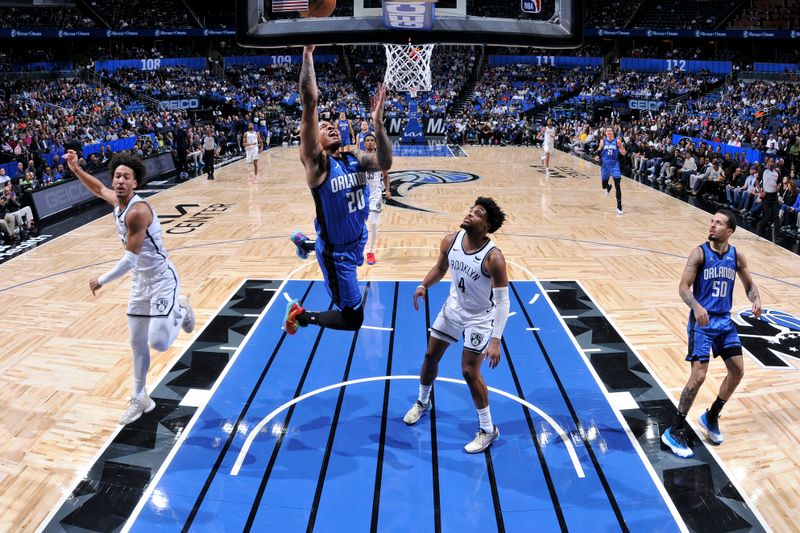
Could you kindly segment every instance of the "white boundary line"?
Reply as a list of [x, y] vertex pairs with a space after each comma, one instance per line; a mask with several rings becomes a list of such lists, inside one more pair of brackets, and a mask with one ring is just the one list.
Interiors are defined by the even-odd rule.
[[[197, 408], [189, 423], [184, 427], [180, 436], [173, 445], [169, 453], [162, 463], [155, 475], [151, 479], [141, 498], [121, 529], [121, 533], [127, 533], [133, 525], [172, 461], [210, 401], [228, 373], [235, 363], [239, 355], [266, 315], [289, 280], [285, 278], [281, 285], [276, 289], [276, 293], [264, 309], [259, 317], [252, 326], [236, 351], [232, 356], [226, 366], [216, 380], [203, 404]], [[223, 305], [230, 301], [230, 297]]]
[[[587, 358], [583, 350], [548, 295], [538, 281], [537, 282], [554, 314], [558, 319], [595, 381], [621, 426], [625, 432], [646, 470], [650, 475], [654, 484], [674, 518], [681, 531], [687, 533], [689, 530], [676, 508], [667, 491], [631, 430], [628, 424], [624, 419], [620, 411], [615, 408], [611, 398], [602, 381]], [[585, 293], [590, 294], [581, 286]]]
[[[237, 477], [252, 444], [263, 428], [275, 417], [293, 405], [309, 398], [328, 391], [350, 385], [377, 381], [398, 380], [408, 380], [419, 381], [419, 375], [393, 375], [389, 376], [377, 376], [352, 380], [333, 384], [308, 392], [285, 403], [272, 411], [256, 425], [252, 429], [243, 445], [229, 475]], [[517, 402], [535, 412], [549, 423], [558, 434], [566, 446], [578, 478], [584, 478], [585, 474], [578, 458], [574, 447], [570, 439], [563, 429], [546, 413], [529, 402], [507, 392], [493, 387], [488, 387], [488, 390]], [[444, 377], [437, 377], [435, 381], [440, 381], [465, 385], [467, 381]]]
[[[59, 502], [39, 525], [36, 529], [37, 533], [42, 532], [45, 526], [49, 524], [64, 504], [70, 497], [81, 481], [86, 478], [88, 474], [125, 426], [118, 425], [98, 452], [94, 456], [79, 476], [70, 483], [70, 488], [61, 498]], [[155, 381], [151, 391], [160, 384], [171, 371], [174, 366], [192, 345], [199, 336], [208, 327], [209, 321], [204, 328], [196, 330], [185, 350], [177, 354], [165, 367], [161, 374]], [[218, 315], [222, 309], [242, 287], [249, 280], [245, 279], [240, 285], [235, 288], [218, 308], [215, 313], [211, 315], [212, 319]]]
[[[703, 438], [699, 439], [720, 467], [726, 474], [733, 485], [742, 496], [745, 502], [768, 533], [772, 531], [764, 518], [750, 499], [749, 495], [745, 492], [738, 482], [710, 445]], [[629, 342], [620, 329], [611, 319], [600, 306], [594, 298], [591, 298], [596, 307], [604, 316], [630, 349], [636, 355], [640, 362], [665, 393], [669, 390], [652, 370], [645, 359], [641, 355], [635, 347], [633, 343]], [[590, 294], [579, 280], [574, 280], [588, 296]], [[672, 395], [666, 394], [670, 402], [677, 408]], [[686, 422], [691, 424], [693, 428], [699, 434], [703, 434], [697, 431], [689, 417], [687, 415]]]
[[366, 329], [382, 331], [393, 331], [393, 328], [389, 327], [371, 326], [367, 325], [363, 325], [362, 324], [361, 329]]

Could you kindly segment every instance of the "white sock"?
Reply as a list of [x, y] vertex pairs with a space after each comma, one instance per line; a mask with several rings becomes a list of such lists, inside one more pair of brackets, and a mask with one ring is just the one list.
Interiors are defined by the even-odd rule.
[[490, 407], [488, 405], [485, 408], [477, 410], [479, 421], [480, 428], [484, 430], [487, 433], [492, 433], [494, 430], [494, 425], [493, 425], [490, 411]]
[[420, 382], [419, 388], [419, 392], [418, 401], [424, 405], [427, 405], [429, 401], [430, 393], [432, 389], [432, 385], [424, 385]]

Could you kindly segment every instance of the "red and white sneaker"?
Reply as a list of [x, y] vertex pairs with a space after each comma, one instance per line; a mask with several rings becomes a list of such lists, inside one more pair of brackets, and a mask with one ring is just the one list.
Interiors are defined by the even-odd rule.
[[368, 252], [367, 255], [367, 261], [368, 265], [373, 265], [376, 263], [376, 259], [374, 253], [370, 252]]
[[306, 311], [300, 304], [296, 298], [287, 304], [284, 325], [284, 329], [288, 335], [292, 335], [296, 333], [300, 326], [296, 317]]

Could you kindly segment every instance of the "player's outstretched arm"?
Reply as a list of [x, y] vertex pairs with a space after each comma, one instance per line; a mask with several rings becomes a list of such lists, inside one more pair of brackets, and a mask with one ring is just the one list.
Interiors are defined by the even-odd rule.
[[303, 60], [300, 74], [299, 87], [302, 109], [300, 133], [300, 158], [306, 170], [306, 177], [309, 187], [316, 187], [323, 178], [324, 180], [326, 158], [321, 144], [319, 140], [319, 125], [317, 113], [318, 90], [314, 68], [313, 57], [314, 45], [304, 47]]
[[759, 291], [749, 271], [748, 265], [744, 255], [737, 251], [737, 271], [749, 300], [752, 304], [752, 312], [756, 317], [760, 317], [762, 310]]
[[391, 142], [385, 130], [383, 122], [383, 116], [386, 93], [386, 87], [379, 82], [375, 96], [371, 100], [371, 105], [374, 131], [376, 142], [376, 151], [373, 155], [362, 151], [358, 156], [359, 162], [364, 169], [371, 170], [389, 170], [392, 165], [392, 151]]
[[84, 170], [79, 166], [77, 153], [73, 150], [68, 150], [64, 157], [70, 170], [81, 182], [86, 188], [96, 196], [104, 200], [113, 206], [118, 205], [118, 201], [116, 196], [112, 190], [107, 187], [99, 180]]
[[413, 298], [413, 303], [415, 310], [419, 310], [418, 302], [418, 298], [427, 299], [427, 291], [429, 287], [442, 279], [446, 273], [449, 267], [448, 260], [448, 253], [456, 237], [457, 233], [451, 233], [442, 240], [440, 246], [440, 252], [436, 263], [426, 276], [423, 281], [416, 289]]
[[680, 280], [679, 285], [679, 294], [684, 302], [687, 304], [694, 313], [695, 318], [701, 326], [706, 326], [709, 321], [708, 315], [706, 309], [701, 306], [694, 296], [692, 288], [698, 272], [702, 265], [704, 260], [703, 252], [700, 247], [696, 247], [690, 255]]
[[487, 269], [491, 275], [493, 288], [493, 297], [495, 304], [495, 308], [491, 338], [483, 359], [489, 359], [489, 368], [496, 368], [500, 361], [500, 342], [509, 315], [510, 307], [507, 267], [503, 254], [499, 249], [495, 248], [487, 258]]

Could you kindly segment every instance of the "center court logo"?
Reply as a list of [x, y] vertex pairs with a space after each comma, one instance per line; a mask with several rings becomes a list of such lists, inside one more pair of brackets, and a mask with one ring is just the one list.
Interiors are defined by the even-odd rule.
[[761, 319], [756, 318], [749, 309], [734, 313], [732, 318], [736, 326], [744, 349], [748, 351], [763, 367], [779, 369], [800, 368], [800, 318], [783, 311], [772, 309], [763, 309]]
[[480, 176], [471, 173], [465, 172], [442, 170], [415, 170], [411, 171], [406, 171], [390, 172], [390, 186], [393, 198], [387, 201], [387, 205], [408, 209], [427, 212], [433, 212], [429, 210], [412, 206], [401, 202], [396, 199], [398, 197], [405, 197], [415, 188], [426, 185], [441, 185], [459, 183], [464, 183], [479, 180]]

